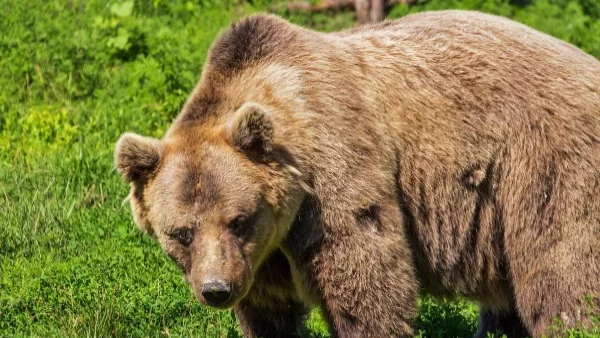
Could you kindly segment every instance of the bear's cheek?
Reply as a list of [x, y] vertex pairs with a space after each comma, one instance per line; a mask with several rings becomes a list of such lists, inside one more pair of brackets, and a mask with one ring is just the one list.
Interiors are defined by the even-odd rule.
[[134, 221], [139, 228], [146, 233], [154, 237], [154, 231], [148, 218], [148, 211], [146, 207], [136, 198], [132, 197], [130, 201], [131, 208]]
[[177, 248], [165, 248], [166, 253], [171, 259], [180, 269], [184, 274], [187, 280], [191, 270], [191, 259], [189, 251], [185, 248], [175, 247]]

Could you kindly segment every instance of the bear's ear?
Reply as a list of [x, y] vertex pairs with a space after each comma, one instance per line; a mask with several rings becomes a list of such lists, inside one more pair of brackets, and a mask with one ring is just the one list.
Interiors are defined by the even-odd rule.
[[131, 133], [126, 133], [121, 136], [116, 145], [115, 150], [115, 165], [117, 170], [128, 183], [142, 179], [152, 172], [157, 168], [160, 158], [160, 141], [153, 138], [143, 137], [139, 135]]
[[262, 106], [258, 104], [250, 102], [246, 102], [235, 112], [229, 124], [227, 132], [231, 144], [237, 149], [243, 152], [261, 156], [267, 156], [272, 152], [274, 132], [274, 125], [269, 112]]

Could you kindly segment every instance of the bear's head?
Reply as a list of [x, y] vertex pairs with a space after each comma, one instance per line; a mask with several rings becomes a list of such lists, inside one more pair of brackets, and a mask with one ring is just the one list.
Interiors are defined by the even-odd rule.
[[285, 150], [275, 142], [274, 124], [270, 110], [258, 104], [246, 102], [221, 119], [210, 119], [200, 123], [181, 123], [175, 130], [171, 129], [162, 141], [129, 133], [121, 136], [115, 148], [115, 162], [117, 170], [131, 186], [130, 201], [135, 221], [139, 227], [154, 237], [166, 252], [181, 268], [194, 293], [200, 301], [218, 308], [230, 307], [243, 298], [251, 288], [256, 270], [268, 255], [279, 246], [289, 230], [305, 194], [306, 189], [298, 171], [289, 160]]

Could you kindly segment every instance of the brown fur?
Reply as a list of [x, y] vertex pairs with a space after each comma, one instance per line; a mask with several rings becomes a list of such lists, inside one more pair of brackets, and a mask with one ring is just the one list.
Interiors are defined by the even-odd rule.
[[[577, 48], [506, 19], [472, 12], [448, 11], [411, 15], [404, 18], [330, 34], [308, 31], [272, 16], [256, 15], [236, 23], [216, 41], [197, 87], [162, 142], [125, 134], [116, 147], [116, 167], [132, 185], [131, 201], [137, 224], [153, 235], [182, 268], [201, 301], [200, 285], [208, 278], [218, 278], [234, 285], [234, 297], [228, 305], [234, 307], [246, 336], [287, 336], [298, 333], [297, 326], [308, 307], [320, 305], [335, 337], [410, 336], [419, 292], [445, 297], [463, 296], [479, 302], [482, 308], [479, 337], [499, 329], [513, 336], [544, 334], [553, 317], [560, 316], [568, 326], [590, 324], [584, 296], [600, 297], [600, 114], [600, 63]], [[173, 240], [172, 230], [183, 227], [195, 234], [187, 247]]]

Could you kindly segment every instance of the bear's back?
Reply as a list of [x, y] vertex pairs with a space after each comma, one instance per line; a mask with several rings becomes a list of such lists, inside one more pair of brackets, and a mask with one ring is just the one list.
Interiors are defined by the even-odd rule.
[[519, 52], [524, 55], [529, 54], [543, 54], [547, 57], [568, 61], [567, 66], [572, 68], [574, 62], [581, 63], [586, 66], [591, 66], [598, 74], [598, 60], [570, 44], [515, 21], [502, 17], [474, 11], [456, 10], [442, 10], [411, 14], [396, 20], [390, 20], [375, 24], [361, 26], [332, 34], [353, 39], [374, 36], [387, 36], [399, 41], [410, 42], [426, 46], [431, 43], [445, 41], [449, 44], [454, 43], [486, 51], [490, 56], [503, 51], [512, 53]]
[[[363, 26], [332, 34], [330, 40], [347, 49], [346, 53], [351, 61], [338, 60], [346, 64], [338, 69], [352, 69], [352, 64], [364, 62], [362, 68], [366, 69], [363, 77], [355, 76], [359, 92], [371, 87], [363, 96], [375, 102], [384, 100], [395, 102], [402, 111], [395, 112], [403, 119], [410, 119], [411, 110], [418, 115], [435, 114], [436, 110], [444, 113], [436, 115], [436, 120], [447, 118], [455, 122], [463, 116], [486, 116], [486, 122], [514, 130], [514, 121], [528, 124], [541, 118], [585, 118], [586, 123], [576, 126], [577, 121], [554, 121], [570, 123], [573, 128], [590, 128], [596, 133], [600, 133], [600, 62], [574, 46], [509, 19], [473, 11], [446, 10], [409, 15], [401, 19]], [[351, 71], [344, 71], [345, 77]]]

